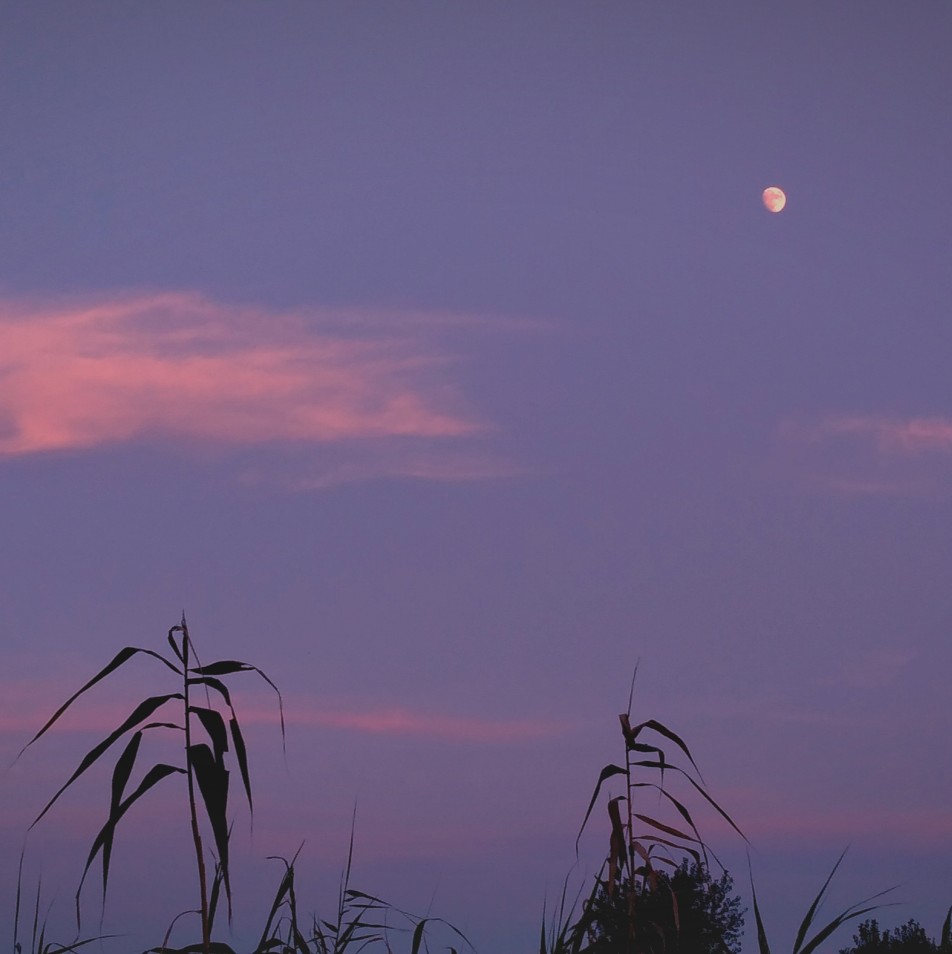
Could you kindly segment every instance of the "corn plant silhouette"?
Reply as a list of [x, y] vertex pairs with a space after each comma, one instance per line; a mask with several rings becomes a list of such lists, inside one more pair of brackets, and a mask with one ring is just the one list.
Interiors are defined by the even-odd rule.
[[[77, 699], [138, 654], [152, 657], [181, 678], [181, 690], [149, 697], [140, 703], [122, 723], [88, 752], [68, 780], [57, 791], [29, 827], [34, 828], [70, 786], [123, 737], [129, 737], [113, 768], [108, 818], [93, 841], [76, 894], [77, 925], [81, 919], [80, 897], [85, 880], [97, 856], [101, 856], [103, 906], [107, 890], [113, 845], [118, 823], [140, 798], [169, 776], [185, 776], [186, 798], [198, 877], [202, 941], [185, 949], [209, 954], [228, 947], [210, 940], [220, 892], [223, 888], [230, 922], [232, 911], [229, 847], [230, 831], [227, 817], [230, 773], [225, 758], [230, 746], [240, 774], [249, 813], [253, 814], [252, 792], [245, 742], [227, 684], [220, 678], [242, 672], [256, 672], [277, 694], [282, 742], [284, 746], [285, 732], [282, 695], [268, 676], [257, 667], [237, 660], [220, 660], [207, 665], [199, 664], [183, 613], [181, 622], [167, 632], [173, 659], [149, 649], [125, 646], [109, 663], [70, 697], [21, 750], [17, 758], [50, 730]], [[150, 767], [130, 794], [126, 793], [145, 733], [155, 729], [181, 733], [184, 766], [159, 762]], [[199, 821], [200, 803], [214, 843], [216, 859], [210, 891], [206, 867], [206, 850]], [[227, 719], [211, 702], [213, 695], [226, 710]], [[205, 705], [194, 704], [193, 696], [202, 691]], [[158, 712], [160, 721], [150, 721]], [[176, 714], [162, 718], [170, 710]]]

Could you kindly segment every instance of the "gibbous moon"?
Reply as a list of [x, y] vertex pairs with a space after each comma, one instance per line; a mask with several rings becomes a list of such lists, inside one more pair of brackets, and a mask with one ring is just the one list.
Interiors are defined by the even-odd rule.
[[781, 188], [773, 186], [765, 189], [762, 196], [763, 203], [766, 209], [773, 213], [778, 213], [782, 211], [786, 203], [786, 196]]

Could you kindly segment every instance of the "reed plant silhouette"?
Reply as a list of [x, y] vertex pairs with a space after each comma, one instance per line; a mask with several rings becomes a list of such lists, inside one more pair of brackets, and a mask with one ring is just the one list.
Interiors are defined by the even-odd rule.
[[[631, 713], [635, 681], [634, 677], [626, 712], [618, 715], [626, 753], [622, 764], [611, 763], [601, 770], [576, 840], [576, 850], [605, 784], [614, 777], [622, 780], [624, 793], [608, 799], [609, 849], [590, 894], [579, 906], [581, 891], [572, 903], [567, 902], [567, 879], [556, 911], [547, 931], [545, 911], [538, 947], [541, 954], [673, 954], [663, 924], [649, 913], [653, 906], [657, 911], [658, 891], [667, 891], [672, 879], [659, 876], [662, 871], [675, 871], [686, 855], [697, 865], [708, 867], [710, 857], [724, 870], [711, 848], [702, 838], [689, 807], [666, 786], [665, 775], [677, 777], [695, 799], [710, 807], [746, 842], [746, 837], [731, 817], [710, 795], [685, 740], [661, 722], [650, 719], [631, 726]], [[844, 856], [844, 850], [802, 919], [791, 954], [814, 954], [822, 943], [843, 925], [883, 905], [876, 900], [893, 889], [888, 889], [849, 907], [818, 928], [818, 909]], [[771, 954], [751, 874], [751, 885], [759, 954]], [[664, 921], [680, 922], [676, 893], [669, 891], [670, 916], [666, 910]], [[668, 811], [662, 819], [643, 808], [648, 796]], [[668, 757], [672, 750], [681, 764]], [[607, 911], [612, 925], [604, 923]]]
[[[624, 761], [607, 765], [601, 770], [576, 840], [576, 850], [605, 784], [612, 778], [622, 779], [623, 793], [608, 799], [609, 849], [592, 890], [576, 917], [579, 902], [566, 906], [566, 889], [547, 935], [544, 920], [540, 941], [540, 954], [651, 954], [663, 945], [663, 928], [642, 913], [640, 900], [668, 883], [658, 875], [662, 869], [676, 870], [686, 854], [699, 866], [716, 857], [702, 838], [689, 807], [666, 784], [666, 776], [678, 778], [691, 794], [714, 810], [741, 838], [743, 833], [727, 812], [710, 795], [688, 746], [677, 733], [653, 718], [634, 725], [630, 724], [637, 666], [626, 711], [618, 716], [624, 744]], [[616, 898], [622, 899], [622, 930], [608, 935], [598, 913]], [[645, 803], [649, 795], [665, 811], [648, 813]], [[670, 893], [673, 920], [678, 923], [677, 898]]]
[[[199, 661], [184, 617], [167, 633], [170, 655], [138, 647], [123, 647], [110, 662], [63, 703], [18, 754], [17, 758], [46, 735], [79, 698], [140, 654], [154, 660], [176, 676], [176, 689], [148, 697], [113, 731], [88, 751], [70, 777], [53, 795], [30, 825], [31, 830], [47, 815], [63, 794], [122, 740], [126, 743], [113, 764], [108, 814], [88, 852], [75, 897], [77, 932], [82, 931], [82, 891], [91, 868], [100, 859], [103, 911], [108, 888], [113, 848], [119, 824], [136, 802], [169, 777], [184, 779], [183, 811], [187, 814], [197, 875], [198, 908], [175, 915], [161, 943], [144, 954], [236, 954], [230, 945], [212, 938], [219, 902], [224, 898], [231, 923], [232, 901], [229, 843], [231, 830], [228, 814], [231, 774], [236, 767], [250, 815], [254, 810], [247, 749], [226, 677], [248, 672], [258, 675], [276, 694], [283, 748], [285, 727], [282, 695], [273, 681], [257, 666], [229, 658], [204, 665]], [[441, 925], [471, 947], [464, 935], [439, 917], [416, 917], [373, 895], [350, 888], [354, 832], [352, 825], [350, 846], [333, 919], [321, 920], [314, 916], [307, 925], [300, 913], [295, 886], [297, 854], [291, 860], [273, 857], [284, 866], [255, 954], [357, 954], [370, 945], [381, 945], [392, 954], [391, 938], [400, 933], [409, 936], [410, 954], [427, 950], [429, 928]], [[156, 732], [171, 734], [181, 744], [182, 764], [158, 762], [138, 773], [140, 780], [133, 788], [130, 782], [139, 765], [142, 740]], [[116, 936], [100, 935], [63, 944], [47, 942], [38, 887], [30, 943], [30, 954], [68, 954], [96, 941]], [[201, 941], [181, 947], [170, 947], [170, 938], [181, 916], [197, 913], [201, 924]], [[24, 952], [19, 938], [22, 874], [21, 855], [14, 921], [14, 947], [16, 954]], [[209, 847], [202, 831], [211, 834]]]
[[[184, 807], [188, 814], [197, 873], [201, 943], [186, 949], [209, 954], [224, 951], [227, 946], [212, 942], [211, 935], [222, 891], [231, 921], [232, 909], [228, 807], [231, 772], [225, 758], [229, 754], [238, 770], [249, 812], [253, 813], [252, 789], [245, 741], [225, 677], [245, 672], [256, 673], [276, 694], [283, 745], [285, 736], [282, 694], [268, 676], [256, 666], [237, 660], [222, 660], [201, 666], [183, 616], [180, 623], [167, 631], [171, 657], [149, 649], [125, 646], [110, 662], [63, 703], [20, 752], [17, 759], [52, 728], [75, 701], [139, 654], [158, 661], [179, 679], [177, 690], [148, 697], [114, 730], [89, 751], [66, 782], [57, 791], [30, 825], [31, 830], [44, 818], [63, 794], [123, 738], [126, 742], [113, 767], [108, 817], [90, 847], [75, 898], [77, 926], [81, 930], [81, 894], [86, 878], [98, 856], [101, 861], [103, 906], [108, 888], [112, 853], [117, 827], [135, 803], [167, 778], [184, 777]], [[182, 764], [156, 763], [146, 770], [133, 790], [127, 791], [147, 732], [172, 732], [181, 742]], [[214, 854], [205, 846], [200, 815], [212, 837]], [[208, 877], [208, 856], [214, 860], [214, 877]], [[225, 713], [211, 702], [214, 697]]]

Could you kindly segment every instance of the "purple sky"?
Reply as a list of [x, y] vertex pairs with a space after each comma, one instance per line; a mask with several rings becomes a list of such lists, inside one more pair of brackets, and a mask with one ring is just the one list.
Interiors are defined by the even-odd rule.
[[[287, 695], [288, 769], [283, 766], [270, 696], [251, 680], [242, 698], [258, 798], [253, 838], [242, 814], [235, 829], [239, 932], [256, 930], [279, 869], [265, 856], [303, 848], [300, 877], [306, 910], [329, 911], [357, 800], [356, 886], [453, 920], [488, 954], [533, 949], [544, 899], [557, 896], [599, 768], [622, 757], [617, 721], [640, 658], [634, 717], [663, 719], [688, 739], [710, 789], [745, 830], [773, 944], [781, 950], [839, 852], [850, 843], [829, 910], [901, 881], [889, 924], [915, 916], [934, 935], [952, 898], [950, 695], [952, 437], [949, 194], [952, 7], [945, 3], [551, 3], [57, 2], [17, 0], [0, 6], [0, 756], [6, 765], [57, 704], [126, 643], [159, 648], [184, 607], [203, 659], [241, 657], [262, 666]], [[168, 690], [161, 671], [140, 663], [0, 778], [0, 927], [8, 921], [23, 830], [86, 750], [142, 694]], [[195, 902], [172, 788], [141, 808], [118, 843], [106, 929], [129, 930], [128, 910], [154, 944], [172, 915]], [[76, 879], [107, 802], [108, 775], [95, 776], [51, 812], [29, 839], [27, 877], [41, 876], [66, 935]], [[743, 846], [703, 810], [698, 817], [749, 902]], [[606, 814], [597, 810], [572, 883], [591, 877], [607, 844]], [[787, 191], [786, 210], [770, 215], [759, 198], [769, 184]]]

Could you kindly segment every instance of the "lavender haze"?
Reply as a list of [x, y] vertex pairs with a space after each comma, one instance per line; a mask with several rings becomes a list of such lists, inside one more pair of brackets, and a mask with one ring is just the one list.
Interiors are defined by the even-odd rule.
[[[235, 802], [236, 938], [258, 930], [280, 869], [266, 856], [301, 852], [300, 896], [308, 912], [330, 909], [357, 802], [355, 884], [411, 910], [449, 918], [484, 952], [528, 951], [575, 858], [575, 837], [600, 767], [620, 758], [618, 722], [639, 659], [633, 717], [661, 719], [687, 738], [711, 792], [744, 829], [769, 932], [781, 949], [840, 851], [851, 845], [832, 892], [842, 906], [899, 882], [895, 922], [915, 916], [934, 935], [952, 898], [951, 636], [952, 347], [949, 189], [952, 8], [945, 2], [516, 3], [50, 2], [0, 4], [0, 753], [5, 767], [61, 701], [126, 644], [158, 648], [184, 608], [201, 654], [257, 662], [285, 692], [289, 728], [285, 764], [271, 696], [251, 679], [240, 697], [257, 795], [253, 832]], [[165, 679], [160, 669], [138, 662], [0, 776], [0, 930], [12, 920], [17, 858], [28, 825], [88, 747]], [[195, 903], [186, 829], [171, 788], [137, 807], [118, 837], [104, 927], [156, 944], [171, 917]], [[56, 900], [50, 918], [69, 939], [74, 886], [109, 799], [106, 771], [86, 779], [28, 835], [25, 876]], [[749, 903], [745, 845], [708, 811], [697, 819]], [[589, 884], [609, 843], [601, 807], [582, 840], [569, 884]], [[761, 198], [769, 185], [786, 192], [786, 208], [771, 215]]]

